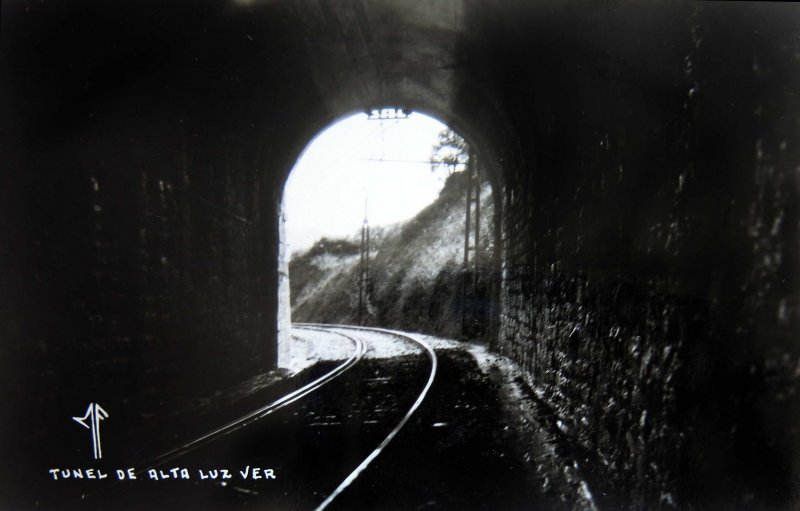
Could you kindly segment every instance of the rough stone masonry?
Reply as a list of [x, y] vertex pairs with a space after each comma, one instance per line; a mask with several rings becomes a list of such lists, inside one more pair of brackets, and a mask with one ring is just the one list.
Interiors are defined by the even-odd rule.
[[794, 4], [636, 2], [538, 2], [449, 0], [430, 4], [399, 1], [209, 1], [75, 2], [12, 1], [2, 2], [0, 117], [2, 141], [0, 184], [0, 361], [4, 406], [3, 451], [9, 459], [43, 459], [64, 443], [60, 421], [91, 398], [116, 411], [118, 439], [125, 436], [127, 421], [234, 383], [275, 366], [276, 354], [280, 198], [283, 184], [298, 155], [316, 133], [342, 115], [382, 106], [398, 106], [435, 115], [465, 135], [491, 173], [500, 250], [494, 268], [501, 279], [493, 308], [499, 328], [491, 344], [525, 365], [542, 401], [552, 409], [581, 466], [608, 507], [788, 509], [798, 497], [798, 281], [799, 99], [800, 12]]

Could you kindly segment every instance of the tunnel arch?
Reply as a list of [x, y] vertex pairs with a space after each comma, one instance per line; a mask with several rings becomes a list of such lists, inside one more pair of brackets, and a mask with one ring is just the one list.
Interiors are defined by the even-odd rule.
[[[799, 418], [774, 398], [788, 388], [761, 377], [776, 370], [790, 377], [798, 359], [798, 255], [797, 120], [800, 104], [790, 84], [797, 83], [797, 10], [792, 4], [629, 2], [586, 3], [446, 0], [429, 4], [392, 0], [341, 2], [301, 0], [236, 2], [147, 0], [115, 3], [87, 0], [77, 10], [58, 3], [2, 2], [2, 121], [4, 134], [1, 220], [9, 249], [3, 252], [2, 294], [13, 299], [2, 308], [4, 378], [10, 378], [22, 425], [75, 413], [66, 390], [82, 397], [101, 387], [104, 407], [123, 410], [119, 396], [135, 398], [150, 378], [171, 406], [183, 395], [196, 396], [274, 367], [279, 205], [285, 179], [309, 139], [340, 116], [387, 103], [429, 113], [461, 132], [497, 170], [494, 196], [502, 222], [505, 296], [501, 348], [546, 389], [541, 395], [579, 439], [588, 439], [600, 467], [632, 506], [672, 499], [683, 509], [707, 491], [687, 483], [728, 474], [727, 457], [760, 470], [775, 465], [769, 456], [794, 451], [800, 441], [783, 433]], [[707, 499], [753, 493], [719, 483]], [[764, 455], [752, 456], [749, 432], [772, 434], [760, 443]], [[143, 411], [146, 402], [134, 400], [129, 410]]]
[[[459, 134], [467, 143], [471, 151], [477, 158], [479, 170], [488, 179], [494, 211], [490, 233], [493, 245], [492, 258], [488, 265], [488, 271], [491, 283], [489, 312], [490, 322], [487, 329], [487, 335], [490, 345], [495, 345], [499, 327], [499, 316], [501, 312], [501, 282], [499, 278], [503, 264], [503, 256], [504, 252], [502, 227], [503, 189], [503, 169], [498, 150], [483, 133], [462, 117], [452, 113], [444, 114], [438, 109], [403, 106], [403, 111], [407, 114], [418, 113], [439, 121], [443, 125]], [[312, 135], [296, 138], [301, 142], [294, 145], [291, 151], [290, 164], [282, 167], [280, 187], [281, 195], [279, 199], [280, 209], [277, 219], [277, 229], [279, 240], [276, 257], [277, 261], [278, 285], [276, 290], [278, 295], [276, 315], [278, 319], [275, 341], [277, 345], [277, 361], [279, 368], [288, 348], [290, 323], [289, 284], [290, 276], [288, 270], [290, 255], [286, 249], [284, 224], [284, 197], [287, 182], [296, 165], [321, 134], [338, 123], [357, 114], [369, 113], [375, 110], [396, 109], [409, 102], [387, 101], [377, 106], [364, 104], [363, 108], [343, 109], [335, 115], [322, 116], [309, 124], [314, 130]]]
[[[509, 159], [509, 147], [513, 148], [516, 155], [516, 149], [511, 145], [500, 148], [493, 138], [485, 135], [485, 131], [475, 127], [478, 123], [469, 119], [450, 108], [437, 108], [430, 106], [423, 106], [418, 102], [394, 99], [383, 101], [377, 104], [364, 102], [354, 107], [343, 107], [334, 112], [312, 117], [304, 122], [302, 130], [293, 137], [293, 142], [289, 145], [285, 154], [277, 163], [280, 176], [280, 183], [285, 184], [293, 168], [318, 135], [337, 123], [353, 115], [383, 108], [405, 108], [408, 113], [419, 113], [435, 119], [459, 133], [478, 154], [484, 163], [494, 189], [503, 190], [503, 162]], [[260, 167], [275, 168], [275, 162], [261, 161], [257, 163]], [[506, 123], [501, 121], [490, 124], [489, 129], [505, 128]]]

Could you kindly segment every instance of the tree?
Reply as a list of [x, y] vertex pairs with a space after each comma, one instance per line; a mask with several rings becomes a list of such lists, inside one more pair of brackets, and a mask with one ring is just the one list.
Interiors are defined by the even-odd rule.
[[458, 133], [448, 128], [439, 133], [437, 143], [432, 147], [431, 164], [431, 171], [435, 172], [445, 166], [449, 175], [465, 169], [469, 158], [469, 148], [467, 142]]

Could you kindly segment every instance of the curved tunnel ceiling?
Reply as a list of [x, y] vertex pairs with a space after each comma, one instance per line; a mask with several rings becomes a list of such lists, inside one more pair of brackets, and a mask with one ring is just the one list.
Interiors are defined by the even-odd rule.
[[[798, 186], [798, 10], [790, 3], [629, 1], [588, 2], [495, 0], [416, 2], [408, 0], [193, 1], [138, 0], [4, 1], [0, 4], [0, 152], [0, 230], [6, 241], [1, 251], [0, 306], [0, 374], [15, 390], [13, 413], [29, 418], [54, 417], [43, 405], [66, 402], [60, 392], [113, 391], [132, 392], [154, 372], [168, 400], [187, 392], [211, 391], [275, 365], [280, 196], [286, 177], [303, 148], [322, 128], [348, 113], [383, 106], [406, 107], [436, 116], [463, 134], [497, 172], [503, 256], [498, 346], [553, 384], [571, 410], [591, 409], [608, 398], [623, 404], [609, 421], [639, 432], [684, 406], [687, 414], [662, 422], [663, 437], [637, 436], [637, 445], [658, 458], [626, 457], [627, 443], [608, 444], [609, 466], [664, 466], [648, 481], [701, 481], [704, 469], [682, 472], [690, 464], [724, 476], [731, 451], [756, 472], [775, 465], [771, 454], [796, 451], [793, 439], [766, 446], [761, 465], [749, 464], [750, 431], [798, 423], [777, 400], [762, 411], [758, 396], [738, 378], [753, 366], [769, 375], [784, 350], [790, 375], [798, 355]], [[647, 427], [631, 397], [641, 391], [675, 400], [649, 406]], [[731, 430], [729, 418], [743, 424], [740, 440], [724, 443], [716, 433]], [[739, 408], [717, 413], [699, 405], [744, 402]], [[684, 425], [695, 421], [700, 433], [683, 446]], [[575, 415], [576, 435], [600, 436]], [[565, 356], [576, 379], [559, 377]], [[608, 370], [623, 352], [627, 366]], [[607, 423], [599, 410], [589, 424]], [[648, 495], [665, 495], [655, 485]]]

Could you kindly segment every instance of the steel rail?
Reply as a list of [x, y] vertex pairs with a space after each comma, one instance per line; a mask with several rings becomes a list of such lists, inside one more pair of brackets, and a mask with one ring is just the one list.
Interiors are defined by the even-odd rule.
[[[193, 440], [154, 458], [143, 468], [135, 471], [138, 476], [142, 476], [147, 472], [208, 443], [240, 429], [264, 417], [281, 408], [298, 400], [323, 386], [345, 372], [362, 359], [367, 350], [362, 340], [354, 338], [345, 334], [311, 326], [297, 326], [302, 329], [336, 334], [353, 342], [355, 346], [355, 350], [352, 356], [336, 367], [313, 381], [278, 399]], [[81, 500], [105, 491], [99, 487], [97, 490], [81, 496]], [[123, 481], [115, 481], [105, 490]]]
[[154, 458], [146, 467], [136, 471], [141, 474], [166, 463], [188, 452], [240, 429], [303, 397], [320, 388], [346, 371], [358, 362], [362, 358], [366, 351], [363, 341], [339, 332], [331, 332], [326, 329], [316, 328], [312, 326], [298, 326], [303, 329], [337, 334], [353, 342], [355, 346], [355, 350], [352, 356], [330, 371], [300, 388], [274, 401], [193, 440]]
[[305, 327], [324, 328], [325, 330], [336, 331], [335, 329], [340, 329], [382, 333], [395, 336], [419, 344], [427, 353], [431, 362], [431, 371], [428, 379], [417, 399], [405, 415], [385, 438], [339, 485], [314, 511], [323, 511], [351, 484], [384, 449], [400, 431], [424, 400], [433, 383], [438, 366], [438, 360], [434, 350], [429, 344], [422, 340], [405, 333], [386, 329], [344, 325], [333, 325], [309, 323], [297, 323], [297, 327]]

